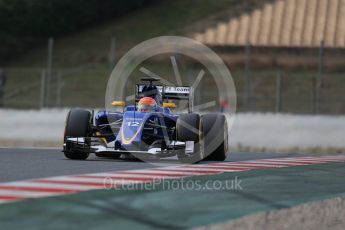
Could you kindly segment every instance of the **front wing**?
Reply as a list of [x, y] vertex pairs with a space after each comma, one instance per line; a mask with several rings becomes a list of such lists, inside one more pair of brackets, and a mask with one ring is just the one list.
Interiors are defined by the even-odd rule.
[[146, 151], [131, 151], [120, 149], [115, 149], [114, 142], [108, 143], [106, 147], [99, 138], [91, 137], [77, 137], [79, 138], [71, 137], [66, 137], [66, 140], [63, 146], [63, 152], [72, 151], [70, 152], [89, 153], [107, 153], [117, 155], [121, 155], [123, 154], [128, 155], [132, 155], [136, 156], [140, 154], [140, 158], [146, 158], [144, 157], [159, 159], [163, 158], [172, 157], [177, 155], [181, 155], [186, 156], [193, 154], [194, 150], [194, 142], [179, 142], [175, 141], [171, 142], [167, 149], [153, 148]]

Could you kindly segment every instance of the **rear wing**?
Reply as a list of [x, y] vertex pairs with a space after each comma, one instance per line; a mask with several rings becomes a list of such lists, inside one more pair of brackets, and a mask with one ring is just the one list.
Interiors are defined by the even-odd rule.
[[[157, 85], [154, 87], [157, 87], [158, 91], [161, 93], [163, 101], [166, 100], [187, 100], [188, 102], [188, 108], [189, 112], [192, 112], [193, 108], [193, 98], [194, 92], [192, 87], [186, 86], [167, 86]], [[144, 95], [142, 91], [145, 86], [145, 84], [138, 84], [136, 85], [135, 96], [135, 101], [139, 101]]]
[[[191, 87], [181, 86], [161, 86], [157, 85], [156, 87], [161, 94], [163, 98], [164, 99], [168, 99], [185, 100], [189, 100], [189, 96], [191, 92]], [[143, 96], [142, 93], [142, 91], [145, 85], [137, 85], [136, 89], [136, 93], [139, 97]]]

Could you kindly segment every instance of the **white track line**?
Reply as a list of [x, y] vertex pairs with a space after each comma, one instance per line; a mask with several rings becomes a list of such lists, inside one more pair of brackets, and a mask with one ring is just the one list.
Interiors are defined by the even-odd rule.
[[[41, 189], [43, 190], [48, 189], [75, 190], [85, 191], [100, 188], [97, 186], [90, 186], [70, 185], [64, 185], [52, 183], [43, 182], [31, 181], [20, 181], [18, 182], [12, 182], [4, 184], [5, 185], [16, 186], [14, 187], [22, 188], [24, 187]], [[1, 190], [1, 185], [3, 184], [0, 184], [0, 188]]]
[[15, 200], [4, 199], [0, 199], [0, 204], [3, 204], [15, 201]]
[[160, 169], [156, 169], [157, 171], [170, 172], [199, 172], [204, 174], [226, 172], [234, 172], [239, 170], [226, 169], [204, 168], [195, 168], [184, 166], [180, 166], [178, 167], [170, 168]]
[[[266, 160], [251, 161], [254, 163], [269, 162], [279, 162], [296, 163], [309, 163], [309, 162], [313, 163], [317, 163], [321, 162], [326, 160], [322, 160], [306, 159], [302, 159], [304, 160], [300, 159], [301, 160], [294, 159], [266, 159], [268, 160], [264, 159]], [[250, 161], [249, 163], [251, 163]]]
[[4, 199], [0, 198], [0, 204], [5, 204], [6, 203], [18, 201], [23, 199], [27, 199], [25, 198], [20, 198], [18, 197], [17, 199], [13, 198], [14, 199]]
[[[155, 168], [155, 171], [154, 169], [146, 170], [137, 171], [137, 170], [132, 172], [134, 173], [143, 173], [143, 174], [147, 173], [151, 173], [157, 175], [161, 175], [166, 174], [170, 175], [173, 174], [177, 176], [185, 175], [186, 176], [194, 176], [204, 174], [200, 172], [190, 172], [172, 171], [167, 171], [170, 169], [174, 169], [170, 167], [168, 168]], [[118, 174], [116, 173], [118, 172], [114, 172], [114, 175]], [[159, 169], [161, 170], [156, 170]], [[129, 171], [131, 172], [133, 171]], [[166, 169], [168, 170], [165, 170]]]
[[232, 167], [228, 166], [218, 167], [208, 166], [210, 167], [206, 166], [208, 167], [201, 166], [203, 167], [195, 166], [191, 166], [191, 169], [201, 169], [216, 170], [214, 169], [218, 170], [222, 172], [237, 172], [251, 170], [256, 169], [259, 167], [253, 168], [255, 167]]
[[295, 161], [300, 161], [309, 160], [314, 161], [331, 160], [341, 160], [345, 159], [345, 157], [343, 156], [322, 156], [320, 157], [303, 157], [287, 158], [280, 158], [264, 159], [261, 160], [278, 160]]
[[113, 183], [120, 184], [126, 184], [131, 182], [135, 183], [139, 183], [148, 180], [133, 180], [119, 179], [104, 178], [86, 178], [70, 177], [67, 176], [63, 177], [59, 177], [43, 179], [39, 180], [39, 182], [44, 183], [53, 183], [54, 181], [58, 181], [62, 184], [65, 182], [76, 182], [74, 183], [83, 182], [92, 184], [93, 183], [97, 184], [104, 185], [108, 179], [110, 179]]
[[307, 164], [304, 161], [303, 163], [299, 162], [300, 163], [294, 162], [275, 162], [265, 161], [261, 161], [259, 162], [245, 162], [233, 164], [227, 164], [230, 166], [236, 165], [247, 166], [265, 166], [269, 167], [280, 166], [302, 166]]
[[[271, 159], [273, 160], [266, 160], [266, 162], [278, 163], [282, 163], [299, 164], [317, 164], [331, 162], [340, 161], [338, 160], [275, 160]], [[260, 163], [264, 161], [262, 161], [257, 162]]]
[[[208, 164], [196, 165], [192, 165], [192, 167], [202, 167], [209, 168], [207, 167], [216, 168], [222, 168], [226, 167], [231, 168], [229, 167], [240, 168], [246, 168], [248, 167], [249, 169], [254, 168], [260, 167], [264, 168], [267, 167], [272, 167], [276, 165], [276, 164], [277, 163], [267, 162], [251, 162], [247, 161], [249, 162], [232, 162], [224, 163]], [[277, 165], [278, 167], [279, 165], [279, 164]]]
[[15, 197], [30, 198], [35, 198], [40, 197], [51, 196], [55, 194], [60, 194], [60, 193], [42, 192], [38, 192], [24, 191], [6, 190], [1, 190], [0, 188], [0, 196], [11, 196]]
[[234, 169], [238, 168], [239, 170], [244, 169], [249, 169], [266, 168], [275, 167], [275, 166], [279, 167], [279, 165], [271, 164], [267, 164], [257, 163], [259, 164], [251, 163], [246, 163], [228, 164], [224, 164], [224, 165], [220, 163], [220, 165], [212, 165], [198, 166], [194, 166], [197, 167], [214, 168], [225, 168]]
[[96, 174], [89, 174], [72, 176], [70, 177], [85, 178], [91, 177], [90, 178], [94, 177], [105, 178], [115, 178], [117, 177], [125, 179], [137, 178], [142, 179], [148, 179], [146, 180], [153, 179], [170, 179], [179, 178], [179, 176], [178, 175], [174, 176], [158, 176], [150, 175], [152, 176], [147, 175], [144, 175], [144, 176], [139, 173], [137, 174], [119, 174], [113, 173], [115, 174], [107, 173], [98, 173]]
[[338, 159], [342, 158], [340, 159], [345, 159], [345, 155], [323, 155], [319, 156], [314, 156], [298, 157], [294, 157], [295, 159], [299, 158], [304, 159], [302, 158], [309, 159], [316, 159], [329, 158]]
[[[248, 166], [250, 167], [236, 166], [221, 166], [223, 167], [217, 166], [191, 166], [191, 168], [196, 169], [209, 169], [213, 170], [211, 169], [226, 170], [231, 170], [233, 172], [238, 172], [242, 171], [247, 170], [257, 169], [259, 167], [252, 167]], [[259, 168], [264, 168], [262, 167], [261, 167]]]

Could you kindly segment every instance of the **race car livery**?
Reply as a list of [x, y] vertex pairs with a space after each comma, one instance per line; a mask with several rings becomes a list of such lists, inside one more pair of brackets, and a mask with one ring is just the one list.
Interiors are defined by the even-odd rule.
[[[63, 150], [66, 157], [70, 159], [81, 160], [87, 159], [90, 153], [94, 153], [100, 157], [108, 156], [125, 158], [130, 157], [138, 158], [142, 160], [151, 159], [157, 160], [174, 157], [184, 163], [193, 163], [205, 160], [223, 161], [228, 155], [228, 130], [225, 115], [216, 113], [204, 114], [199, 114], [193, 111], [193, 88], [184, 86], [173, 86], [155, 85], [157, 78], [146, 77], [141, 79], [147, 84], [139, 84], [135, 86], [135, 103], [126, 106], [124, 101], [114, 101], [111, 105], [123, 108], [123, 112], [103, 110], [96, 113], [83, 109], [73, 109], [69, 111], [66, 120]], [[184, 100], [188, 102], [188, 111], [177, 113], [171, 112], [176, 106], [171, 100]]]

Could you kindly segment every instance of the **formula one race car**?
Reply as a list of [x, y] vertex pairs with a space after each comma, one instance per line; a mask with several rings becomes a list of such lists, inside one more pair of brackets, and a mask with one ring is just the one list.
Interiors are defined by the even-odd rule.
[[[123, 112], [109, 111], [99, 111], [95, 114], [91, 111], [80, 109], [71, 109], [67, 115], [64, 136], [63, 152], [68, 159], [82, 160], [87, 159], [90, 153], [95, 153], [98, 157], [109, 156], [125, 158], [128, 156], [145, 160], [177, 157], [181, 163], [193, 163], [206, 160], [222, 161], [226, 159], [228, 151], [228, 130], [226, 118], [223, 114], [201, 114], [193, 113], [193, 89], [189, 87], [156, 85], [153, 83], [160, 80], [156, 78], [145, 77], [141, 80], [147, 83], [136, 85], [134, 105], [125, 106], [125, 102], [115, 100], [111, 105], [122, 107]], [[184, 100], [188, 102], [188, 112], [177, 114], [172, 113], [171, 109], [176, 108], [176, 104], [171, 102], [173, 100]]]

